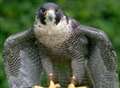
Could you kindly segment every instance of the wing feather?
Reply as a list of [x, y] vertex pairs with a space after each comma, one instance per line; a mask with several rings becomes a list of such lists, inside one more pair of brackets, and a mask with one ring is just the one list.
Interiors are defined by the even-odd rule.
[[117, 71], [116, 60], [116, 54], [114, 50], [110, 41], [104, 32], [98, 29], [90, 27], [88, 27], [81, 25], [81, 26], [77, 28], [81, 31], [80, 32], [84, 33], [84, 35], [88, 38], [89, 42], [89, 54], [88, 63], [88, 67], [93, 79], [94, 88], [119, 88], [118, 83], [119, 83], [118, 80], [117, 74], [116, 69]]
[[5, 69], [9, 80], [10, 86], [10, 88], [20, 88], [31, 87], [32, 85], [39, 84], [40, 76], [42, 69], [41, 62], [39, 56], [37, 45], [35, 45], [35, 39], [33, 33], [33, 31], [31, 30], [27, 30], [27, 31], [10, 36], [6, 41], [4, 47], [4, 55]]

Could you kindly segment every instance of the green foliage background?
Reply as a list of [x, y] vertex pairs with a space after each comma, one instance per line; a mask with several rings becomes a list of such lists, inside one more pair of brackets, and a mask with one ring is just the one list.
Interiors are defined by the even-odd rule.
[[[59, 4], [62, 7], [66, 14], [73, 17], [77, 20], [82, 24], [88, 25], [99, 28], [105, 31], [111, 40], [116, 51], [118, 56], [117, 62], [120, 62], [120, 0], [0, 0], [0, 88], [8, 88], [8, 86], [4, 70], [2, 54], [3, 46], [3, 44], [5, 40], [8, 36], [17, 32], [22, 31], [32, 26], [34, 19], [35, 13], [37, 9], [42, 3], [47, 2], [55, 2]], [[120, 63], [118, 63], [118, 70], [120, 76]]]

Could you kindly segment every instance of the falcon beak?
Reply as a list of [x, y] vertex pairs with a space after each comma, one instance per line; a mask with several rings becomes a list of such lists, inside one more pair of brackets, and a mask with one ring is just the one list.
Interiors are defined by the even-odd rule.
[[47, 10], [45, 15], [47, 23], [48, 22], [55, 22], [55, 16], [56, 18], [55, 13], [56, 12], [52, 9], [48, 9], [50, 10]]

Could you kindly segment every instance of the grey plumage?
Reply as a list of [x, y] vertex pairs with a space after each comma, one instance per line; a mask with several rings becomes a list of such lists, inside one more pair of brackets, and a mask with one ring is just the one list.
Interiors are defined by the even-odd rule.
[[41, 63], [40, 58], [38, 54], [38, 49], [36, 47], [33, 35], [27, 35], [32, 31], [28, 30], [22, 33], [20, 33], [16, 35], [14, 35], [8, 38], [5, 43], [4, 56], [5, 66], [6, 72], [8, 76], [10, 85], [10, 88], [19, 88], [30, 87], [36, 84], [39, 84], [40, 73], [42, 69], [41, 68]]
[[[54, 74], [56, 78], [60, 83], [63, 87], [66, 87], [70, 81], [70, 78], [73, 74], [76, 78], [78, 86], [79, 85], [87, 85], [91, 88], [119, 88], [118, 85], [118, 79], [116, 69], [116, 64], [115, 60], [116, 58], [116, 54], [112, 47], [110, 40], [107, 37], [105, 33], [98, 29], [81, 25], [73, 19], [69, 18], [66, 19], [66, 16], [62, 16], [62, 18], [65, 17], [65, 19], [61, 20], [60, 23], [66, 22], [64, 23], [66, 24], [61, 24], [64, 26], [58, 33], [56, 36], [57, 31], [53, 29], [56, 26], [52, 26], [48, 31], [50, 30], [54, 30], [54, 36], [48, 33], [48, 34], [44, 33], [44, 29], [46, 25], [39, 24], [32, 28], [24, 32], [13, 35], [8, 38], [5, 43], [4, 52], [4, 59], [6, 72], [9, 80], [10, 86], [12, 88], [20, 88], [31, 87], [34, 85], [39, 84], [40, 86], [40, 80], [43, 72], [46, 72], [47, 74], [52, 73]], [[43, 30], [42, 35], [44, 36], [38, 35], [38, 34]], [[44, 42], [44, 39], [48, 40], [47, 42]], [[53, 40], [51, 42], [50, 39], [51, 39]], [[41, 30], [40, 32], [37, 30]], [[61, 37], [57, 36], [60, 35]], [[48, 28], [47, 26], [46, 29]]]

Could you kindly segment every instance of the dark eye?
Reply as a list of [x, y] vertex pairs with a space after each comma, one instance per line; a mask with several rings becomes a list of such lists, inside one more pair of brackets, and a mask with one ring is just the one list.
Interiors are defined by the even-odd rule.
[[41, 10], [43, 13], [47, 10], [45, 8], [41, 8]]
[[58, 9], [56, 9], [55, 12], [58, 12]]

